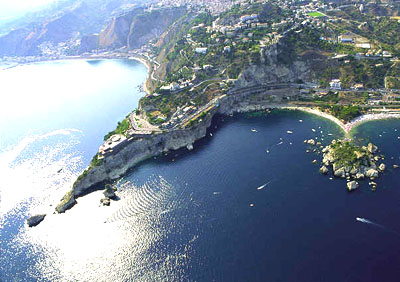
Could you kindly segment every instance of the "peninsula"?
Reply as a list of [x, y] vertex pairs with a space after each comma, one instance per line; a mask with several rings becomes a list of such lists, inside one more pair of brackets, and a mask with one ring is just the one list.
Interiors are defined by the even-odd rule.
[[[347, 133], [355, 126], [367, 120], [385, 118], [398, 118], [400, 114], [400, 65], [398, 61], [400, 38], [396, 32], [400, 27], [395, 15], [396, 7], [377, 4], [342, 6], [333, 3], [315, 2], [296, 3], [287, 0], [257, 1], [231, 1], [225, 5], [219, 5], [221, 1], [214, 1], [206, 6], [194, 0], [191, 6], [178, 5], [173, 8], [170, 3], [136, 8], [114, 17], [99, 33], [91, 34], [81, 38], [79, 50], [72, 54], [49, 58], [61, 59], [70, 58], [103, 58], [112, 57], [136, 59], [145, 63], [150, 74], [143, 87], [147, 94], [139, 101], [139, 106], [118, 123], [116, 129], [105, 135], [104, 142], [86, 170], [81, 174], [56, 208], [56, 212], [63, 212], [75, 204], [75, 199], [92, 191], [102, 189], [145, 159], [184, 147], [191, 150], [198, 139], [204, 137], [214, 115], [282, 108], [301, 109], [330, 119], [335, 122]], [[340, 145], [331, 144], [327, 151], [335, 150], [339, 147], [350, 148], [363, 153], [365, 149], [353, 148], [349, 142], [337, 141]], [[3, 61], [12, 62], [14, 57], [3, 57]], [[51, 47], [45, 50], [51, 55]]]

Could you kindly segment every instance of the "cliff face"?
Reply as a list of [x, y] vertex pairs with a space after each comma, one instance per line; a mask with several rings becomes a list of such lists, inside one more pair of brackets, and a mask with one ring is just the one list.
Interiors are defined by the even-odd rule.
[[261, 50], [261, 63], [256, 65], [252, 65], [243, 70], [235, 84], [235, 88], [247, 87], [253, 85], [273, 83], [294, 83], [299, 80], [308, 81], [315, 81], [316, 75], [314, 65], [320, 64], [324, 65], [320, 56], [315, 56], [305, 55], [301, 57], [295, 57], [289, 63], [284, 63], [281, 57], [287, 55], [284, 45], [275, 44]]
[[107, 25], [105, 29], [99, 34], [99, 47], [107, 49], [118, 48], [125, 46], [127, 46], [127, 39], [129, 35], [132, 22], [135, 16], [143, 12], [143, 8], [137, 8], [130, 12], [120, 16], [113, 19], [111, 23]]
[[74, 202], [74, 198], [84, 195], [92, 190], [103, 189], [104, 183], [118, 178], [125, 174], [128, 170], [144, 160], [171, 150], [176, 150], [192, 144], [206, 135], [206, 130], [211, 124], [211, 120], [216, 113], [225, 114], [229, 114], [237, 112], [244, 112], [284, 106], [284, 98], [298, 93], [298, 89], [292, 88], [285, 88], [254, 94], [252, 90], [238, 94], [234, 94], [226, 96], [220, 100], [219, 107], [213, 109], [196, 125], [190, 128], [171, 131], [163, 133], [154, 134], [129, 142], [116, 153], [105, 157], [101, 165], [90, 169], [87, 174], [75, 183], [73, 189], [57, 207], [57, 212], [63, 212], [70, 207]]
[[101, 165], [91, 169], [85, 177], [76, 183], [73, 189], [73, 194], [76, 196], [80, 196], [84, 194], [89, 190], [101, 185], [103, 182], [113, 180], [118, 178], [124, 174], [131, 168], [140, 162], [151, 157], [161, 154], [170, 150], [176, 150], [191, 144], [205, 136], [207, 128], [210, 126], [212, 117], [215, 111], [208, 114], [204, 120], [192, 128], [188, 129], [181, 129], [165, 133], [155, 134], [134, 141], [129, 143], [117, 153], [106, 157]]
[[145, 12], [142, 7], [113, 19], [99, 35], [99, 47], [103, 49], [109, 49], [127, 47], [130, 49], [134, 49], [139, 48], [151, 40], [155, 39], [162, 35], [167, 29], [172, 24], [186, 13], [186, 8], [171, 8], [149, 11], [151, 12]]
[[128, 37], [128, 48], [131, 49], [139, 48], [140, 47], [149, 41], [157, 38], [163, 34], [169, 26], [181, 17], [186, 14], [186, 8], [182, 7], [178, 8], [171, 8], [159, 10], [155, 10], [149, 13], [142, 15], [136, 17], [132, 23]]

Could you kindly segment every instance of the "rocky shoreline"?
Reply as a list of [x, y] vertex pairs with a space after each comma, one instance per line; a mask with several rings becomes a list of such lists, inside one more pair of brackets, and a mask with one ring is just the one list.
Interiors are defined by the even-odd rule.
[[[189, 149], [193, 149], [194, 143], [198, 140], [206, 136], [206, 130], [210, 127], [212, 119], [215, 114], [229, 115], [235, 113], [239, 113], [263, 110], [274, 108], [283, 108], [289, 105], [280, 102], [279, 100], [272, 103], [270, 99], [258, 100], [247, 99], [247, 94], [241, 95], [229, 95], [220, 100], [219, 105], [208, 112], [198, 123], [191, 127], [172, 130], [164, 132], [156, 132], [139, 138], [135, 138], [125, 144], [119, 151], [104, 158], [101, 164], [87, 169], [83, 174], [74, 184], [71, 191], [67, 192], [56, 208], [56, 213], [62, 213], [69, 209], [76, 204], [76, 198], [83, 196], [95, 190], [103, 190], [105, 185], [121, 177], [141, 162], [155, 156], [185, 147]], [[285, 88], [287, 89], [273, 90], [269, 92], [270, 96], [279, 95], [283, 93], [294, 93], [298, 89]], [[265, 93], [259, 96], [264, 96]]]
[[[251, 91], [246, 91], [228, 95], [220, 99], [218, 106], [209, 111], [206, 116], [201, 119], [194, 126], [187, 128], [182, 128], [161, 132], [157, 132], [144, 136], [133, 138], [115, 153], [105, 157], [100, 165], [88, 168], [77, 180], [70, 191], [63, 198], [56, 208], [56, 212], [61, 213], [72, 207], [76, 202], [76, 198], [83, 196], [93, 191], [104, 189], [105, 185], [119, 178], [141, 162], [152, 157], [160, 155], [167, 152], [183, 148], [193, 149], [193, 144], [198, 140], [206, 136], [207, 129], [211, 124], [212, 117], [216, 114], [231, 115], [229, 114], [264, 110], [274, 108], [302, 110], [331, 120], [337, 124], [346, 132], [346, 128], [342, 122], [336, 118], [326, 113], [323, 113], [315, 109], [294, 107], [286, 104], [282, 97], [289, 95], [296, 95], [298, 88], [288, 87], [280, 89], [273, 89], [255, 94]], [[345, 178], [355, 179], [356, 173], [353, 175], [354, 170], [344, 167], [335, 174], [341, 176], [343, 172]], [[356, 171], [362, 173], [366, 176], [366, 171]], [[109, 200], [105, 199], [104, 203], [108, 204]], [[376, 175], [372, 171], [368, 174]], [[368, 166], [368, 168], [377, 169], [373, 167]], [[335, 170], [339, 167], [335, 166]], [[325, 171], [324, 167], [321, 171]]]
[[338, 178], [342, 178], [347, 180], [346, 186], [349, 191], [356, 190], [359, 186], [359, 180], [368, 179], [373, 191], [377, 189], [377, 184], [373, 181], [377, 178], [385, 171], [386, 167], [383, 161], [385, 159], [383, 155], [379, 155], [378, 147], [370, 142], [367, 146], [358, 146], [352, 143], [348, 140], [334, 140], [326, 147], [316, 143], [314, 139], [310, 139], [303, 142], [311, 146], [318, 146], [322, 153], [322, 165], [319, 170], [319, 172], [325, 175], [331, 173]]

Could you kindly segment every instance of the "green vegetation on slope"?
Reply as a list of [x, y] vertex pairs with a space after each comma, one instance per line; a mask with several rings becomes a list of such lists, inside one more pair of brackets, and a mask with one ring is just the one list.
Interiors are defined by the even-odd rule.
[[117, 127], [116, 129], [108, 133], [104, 136], [104, 141], [108, 140], [111, 136], [117, 134], [126, 135], [128, 130], [130, 129], [130, 124], [129, 119], [127, 116], [122, 122], [118, 122]]

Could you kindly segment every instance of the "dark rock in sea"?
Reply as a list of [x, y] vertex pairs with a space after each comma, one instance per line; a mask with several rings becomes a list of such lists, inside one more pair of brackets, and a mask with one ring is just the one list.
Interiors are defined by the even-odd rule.
[[357, 189], [359, 186], [358, 182], [354, 181], [351, 181], [347, 183], [347, 189], [350, 191]]
[[378, 149], [378, 147], [371, 143], [369, 143], [367, 147], [368, 152], [371, 153], [375, 153]]
[[110, 199], [108, 198], [104, 198], [100, 200], [100, 203], [104, 206], [110, 206]]
[[43, 221], [46, 215], [47, 214], [38, 214], [40, 215], [35, 215], [27, 219], [27, 223], [29, 227], [33, 227], [36, 226]]
[[328, 169], [325, 165], [321, 167], [319, 171], [321, 172], [319, 173], [326, 174], [330, 171]]
[[57, 205], [56, 210], [58, 213], [62, 213], [69, 209], [76, 204], [76, 200], [75, 199], [73, 190], [72, 190], [67, 193], [66, 193], [59, 204]]
[[105, 186], [105, 191], [104, 189], [103, 193], [106, 199], [107, 198], [112, 199], [116, 197], [115, 192], [111, 185], [107, 184]]

